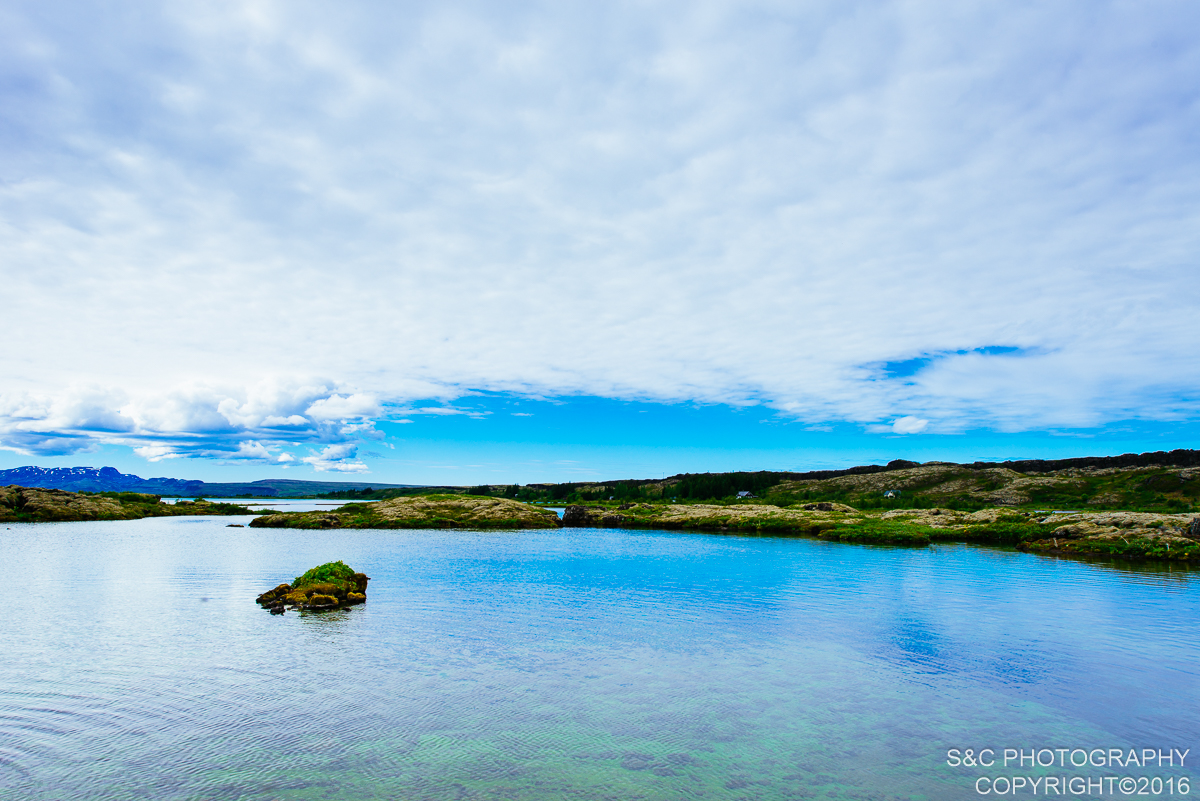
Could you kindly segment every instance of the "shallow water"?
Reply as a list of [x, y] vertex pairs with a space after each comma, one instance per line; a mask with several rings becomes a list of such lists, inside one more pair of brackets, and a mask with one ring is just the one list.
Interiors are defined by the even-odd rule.
[[[0, 550], [12, 600], [0, 636], [0, 799], [551, 799], [967, 798], [980, 775], [1180, 776], [1200, 757], [1200, 574], [1186, 570], [1068, 561], [963, 545], [913, 549], [843, 545], [806, 539], [608, 530], [496, 532], [418, 531], [299, 531], [225, 528], [231, 518], [163, 518], [124, 522], [11, 525], [0, 529]], [[1192, 748], [1186, 768], [951, 768], [947, 749], [1016, 748]], [[271, 616], [253, 604], [254, 595], [316, 564], [339, 558], [372, 576], [367, 605], [321, 615]]]

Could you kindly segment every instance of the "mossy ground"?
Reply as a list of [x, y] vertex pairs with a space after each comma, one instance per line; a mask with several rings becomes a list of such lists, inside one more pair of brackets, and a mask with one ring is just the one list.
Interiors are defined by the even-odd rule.
[[[1091, 511], [1060, 516], [1012, 507], [972, 508], [974, 504], [945, 507], [855, 508], [838, 501], [813, 501], [781, 506], [758, 500], [741, 500], [715, 504], [672, 504], [650, 501], [630, 502], [602, 501], [595, 504], [568, 506], [563, 525], [608, 528], [687, 530], [773, 535], [811, 536], [835, 542], [921, 547], [934, 542], [972, 542], [1025, 549], [1038, 553], [1109, 555], [1122, 558], [1200, 561], [1200, 541], [1191, 514], [1105, 512]], [[350, 528], [418, 529], [423, 528], [549, 528], [560, 524], [550, 511], [521, 502], [484, 496], [439, 494], [405, 496], [376, 504], [350, 504], [332, 512], [273, 514], [256, 519], [251, 525], [303, 529]], [[917, 476], [921, 482], [958, 481], [954, 465]]]
[[1024, 550], [1036, 553], [1063, 555], [1079, 555], [1179, 561], [1200, 563], [1200, 543], [1134, 536], [1118, 536], [1102, 538], [1098, 537], [1079, 540], [1070, 540], [1053, 538], [1022, 542], [1018, 547]]
[[1041, 515], [1005, 508], [990, 508], [968, 513], [948, 508], [866, 511], [835, 503], [805, 504], [782, 508], [760, 503], [725, 504], [637, 504], [573, 506], [567, 508], [568, 525], [619, 528], [685, 530], [807, 536], [844, 543], [921, 546], [936, 542], [968, 542], [1018, 548], [1034, 552], [1066, 554], [1109, 555], [1114, 557], [1200, 561], [1200, 543], [1196, 537], [1199, 526], [1189, 515], [1163, 515], [1152, 513], [1082, 513], [1070, 515]]
[[206, 515], [247, 515], [246, 508], [236, 504], [214, 503], [201, 499], [170, 504], [162, 503], [159, 496], [127, 492], [78, 493], [61, 490], [52, 490], [11, 486], [0, 488], [0, 522], [58, 522], [104, 520], [132, 520], [148, 517]]
[[[577, 483], [474, 487], [465, 492], [553, 504], [602, 506], [632, 503], [736, 503], [740, 493], [750, 493], [758, 502], [787, 507], [798, 503], [828, 501], [845, 503], [861, 510], [927, 509], [937, 507], [969, 512], [1000, 506], [1023, 509], [1073, 509], [1158, 511], [1166, 513], [1200, 512], [1200, 465], [1193, 450], [1167, 453], [1143, 454], [1162, 461], [1119, 457], [1032, 463], [971, 464], [894, 462], [886, 467], [856, 468], [826, 478], [768, 471], [679, 475], [659, 480], [627, 480], [598, 483]], [[407, 489], [402, 492], [417, 495], [423, 490]]]
[[370, 529], [461, 528], [492, 529], [554, 528], [559, 525], [556, 513], [538, 507], [508, 499], [448, 494], [434, 494], [421, 496], [405, 496], [375, 503], [351, 503], [329, 512], [275, 513], [256, 518], [250, 526], [309, 529], [345, 528]]

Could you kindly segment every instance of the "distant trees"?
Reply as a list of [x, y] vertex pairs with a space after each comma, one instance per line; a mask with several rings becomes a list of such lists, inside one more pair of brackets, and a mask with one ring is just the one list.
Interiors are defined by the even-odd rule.
[[696, 500], [712, 500], [736, 496], [738, 492], [747, 491], [760, 496], [769, 488], [776, 485], [788, 475], [769, 471], [751, 472], [685, 474], [670, 490], [672, 497]]

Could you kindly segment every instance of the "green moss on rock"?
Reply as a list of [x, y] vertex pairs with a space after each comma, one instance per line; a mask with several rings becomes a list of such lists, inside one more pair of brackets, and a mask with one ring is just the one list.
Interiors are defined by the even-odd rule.
[[281, 613], [286, 607], [309, 611], [322, 611], [366, 602], [366, 586], [370, 579], [364, 573], [356, 572], [340, 560], [314, 567], [295, 579], [292, 584], [281, 584], [257, 597], [256, 602], [275, 613]]

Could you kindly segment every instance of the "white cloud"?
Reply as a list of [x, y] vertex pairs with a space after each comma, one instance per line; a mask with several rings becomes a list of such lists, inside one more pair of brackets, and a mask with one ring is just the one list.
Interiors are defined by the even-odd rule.
[[918, 418], [913, 416], [905, 416], [895, 420], [891, 426], [892, 430], [896, 433], [903, 434], [912, 434], [922, 432], [928, 427], [929, 421], [925, 419]]
[[243, 459], [267, 461], [273, 461], [272, 456], [262, 444], [256, 441], [244, 441], [239, 443], [237, 451], [232, 458]]
[[[86, 451], [104, 444], [132, 445], [137, 454], [152, 461], [182, 457], [275, 461], [268, 448], [301, 442], [335, 443], [377, 436], [370, 421], [352, 422], [334, 419], [355, 411], [369, 408], [370, 402], [354, 392], [342, 393], [321, 382], [282, 383], [274, 380], [244, 387], [223, 387], [193, 383], [168, 388], [164, 393], [145, 392], [134, 396], [94, 387], [69, 387], [56, 394], [17, 393], [0, 396], [0, 441], [10, 450], [33, 455], [52, 455]], [[297, 410], [316, 409], [315, 414], [296, 414]], [[326, 414], [337, 409], [338, 415]]]
[[320, 421], [341, 420], [345, 421], [366, 419], [379, 414], [381, 410], [378, 402], [373, 395], [362, 393], [356, 393], [344, 397], [335, 393], [329, 397], [320, 399], [315, 402], [304, 412], [309, 418]]
[[166, 459], [179, 458], [180, 454], [175, 453], [169, 445], [152, 445], [150, 446], [142, 446], [134, 448], [134, 452], [139, 456], [146, 459], [151, 462], [157, 462]]
[[310, 465], [318, 472], [334, 472], [357, 473], [369, 472], [367, 465], [357, 459], [357, 446], [350, 444], [338, 444], [327, 446], [319, 454], [302, 458], [301, 461]]
[[[233, 457], [244, 442], [335, 442], [381, 416], [450, 413], [411, 406], [474, 391], [766, 404], [807, 422], [851, 421], [879, 426], [903, 413], [943, 431], [983, 424], [1006, 430], [1093, 425], [1124, 417], [1200, 417], [1200, 282], [1194, 281], [1200, 244], [1200, 111], [1196, 5], [1162, 0], [1134, 5], [976, 3], [948, 13], [942, 3], [781, 5], [771, 2], [602, 6], [443, 3], [417, 9], [363, 1], [338, 6], [176, 3], [133, 24], [86, 0], [69, 19], [50, 18], [35, 4], [11, 6], [0, 40], [9, 89], [0, 89], [6, 163], [0, 187], [0, 279], [13, 298], [2, 321], [0, 447], [38, 454], [68, 453], [118, 441], [186, 456]], [[907, 378], [881, 378], [871, 365], [955, 352]], [[971, 351], [992, 345], [1024, 347], [1030, 355], [1011, 359]]]
[[394, 414], [417, 415], [450, 416], [458, 416], [485, 417], [490, 415], [491, 411], [484, 411], [460, 408], [453, 406], [423, 406], [421, 407], [403, 407], [390, 410]]
[[270, 427], [289, 427], [304, 426], [308, 424], [310, 420], [300, 415], [294, 414], [286, 417], [275, 415], [268, 416], [263, 419], [262, 425]]

